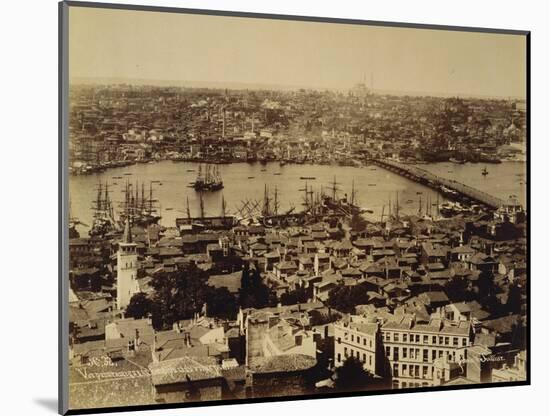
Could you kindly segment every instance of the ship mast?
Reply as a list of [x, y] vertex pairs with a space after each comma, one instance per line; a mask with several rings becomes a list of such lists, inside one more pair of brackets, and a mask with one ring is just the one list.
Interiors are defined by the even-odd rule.
[[264, 201], [262, 213], [263, 216], [269, 216], [270, 214], [270, 200], [267, 185], [266, 183], [264, 186]]
[[139, 203], [139, 183], [140, 182], [136, 181], [135, 196], [135, 200], [133, 210], [134, 208], [134, 214], [137, 218], [138, 213]]
[[149, 197], [149, 214], [151, 217], [153, 210], [153, 197], [152, 182], [150, 182]]
[[396, 191], [396, 204], [395, 208], [396, 212], [396, 219], [399, 219], [399, 206], [398, 191]]
[[309, 203], [310, 204], [309, 208], [313, 211], [315, 206], [313, 198], [313, 189], [311, 185], [309, 188], [309, 192], [306, 184], [306, 193], [308, 197]]
[[141, 204], [140, 209], [143, 214], [145, 211], [145, 197], [144, 182], [142, 182], [141, 191]]
[[187, 196], [186, 201], [186, 206], [187, 216], [190, 221], [191, 217], [191, 216], [189, 204], [189, 199]]
[[200, 204], [200, 214], [201, 218], [204, 218], [204, 206], [203, 195], [202, 191], [199, 192]]
[[223, 194], [222, 195], [222, 218], [225, 218], [226, 216], [226, 204]]
[[278, 191], [276, 186], [275, 185], [274, 196], [274, 202], [273, 207], [274, 215], [278, 215], [279, 204], [278, 199]]
[[299, 189], [299, 191], [304, 191], [304, 201], [303, 205], [305, 206], [305, 210], [306, 212], [309, 208], [308, 193], [308, 185], [306, 180], [305, 185], [306, 186], [302, 189]]
[[336, 200], [336, 196], [338, 189], [337, 185], [339, 184], [336, 181], [336, 176], [334, 176], [331, 189], [332, 191], [332, 198], [335, 202]]
[[354, 180], [352, 180], [351, 200], [350, 202], [352, 206], [355, 205], [356, 191], [354, 185]]

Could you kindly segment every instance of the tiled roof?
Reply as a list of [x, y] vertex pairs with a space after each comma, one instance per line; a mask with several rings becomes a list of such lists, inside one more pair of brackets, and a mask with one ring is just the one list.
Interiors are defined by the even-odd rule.
[[149, 367], [152, 382], [154, 386], [180, 383], [184, 382], [213, 379], [222, 377], [221, 368], [216, 359], [211, 357], [194, 357], [186, 356], [181, 358], [166, 360], [161, 362], [151, 363]]

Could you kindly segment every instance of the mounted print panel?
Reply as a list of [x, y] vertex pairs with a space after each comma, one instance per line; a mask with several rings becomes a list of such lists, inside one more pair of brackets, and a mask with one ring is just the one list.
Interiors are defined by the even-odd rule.
[[528, 32], [101, 4], [65, 2], [60, 4], [61, 206], [60, 413], [78, 413], [316, 398], [529, 384], [529, 199]]

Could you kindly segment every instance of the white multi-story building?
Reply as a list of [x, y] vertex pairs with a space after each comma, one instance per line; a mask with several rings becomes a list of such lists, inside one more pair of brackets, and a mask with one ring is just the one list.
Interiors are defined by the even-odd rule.
[[363, 368], [373, 374], [377, 374], [377, 341], [379, 329], [379, 324], [360, 316], [352, 315], [334, 324], [334, 365], [338, 367], [342, 365], [348, 357], [357, 357], [363, 364]]
[[449, 380], [448, 372], [454, 369], [459, 370], [466, 357], [466, 350], [472, 343], [473, 333], [471, 323], [467, 321], [452, 322], [441, 318], [433, 319], [427, 324], [416, 323], [414, 315], [405, 315], [399, 320], [386, 322], [381, 328], [381, 339], [386, 360], [386, 368], [391, 374], [393, 386], [397, 388], [434, 386]]

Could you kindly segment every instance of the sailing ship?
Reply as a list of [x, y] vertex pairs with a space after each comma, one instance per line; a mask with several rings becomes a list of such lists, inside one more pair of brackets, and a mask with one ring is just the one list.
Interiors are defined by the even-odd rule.
[[115, 231], [116, 225], [114, 215], [114, 208], [110, 198], [109, 187], [107, 183], [103, 185], [100, 181], [98, 185], [96, 198], [93, 202], [92, 209], [94, 213], [92, 225], [88, 235], [93, 236], [98, 236], [102, 237], [111, 232]]
[[144, 182], [140, 184], [136, 182], [135, 186], [128, 181], [122, 191], [124, 194], [124, 200], [121, 205], [121, 210], [119, 222], [119, 227], [122, 228], [127, 218], [131, 224], [133, 224], [145, 226], [158, 223], [161, 218], [159, 214], [158, 200], [153, 197], [153, 183], [158, 183], [160, 186], [160, 181], [150, 181], [148, 195], [146, 194]]
[[223, 181], [217, 165], [205, 164], [204, 170], [201, 165], [199, 165], [198, 174], [196, 180], [192, 183], [192, 187], [197, 191], [218, 191], [224, 188]]

